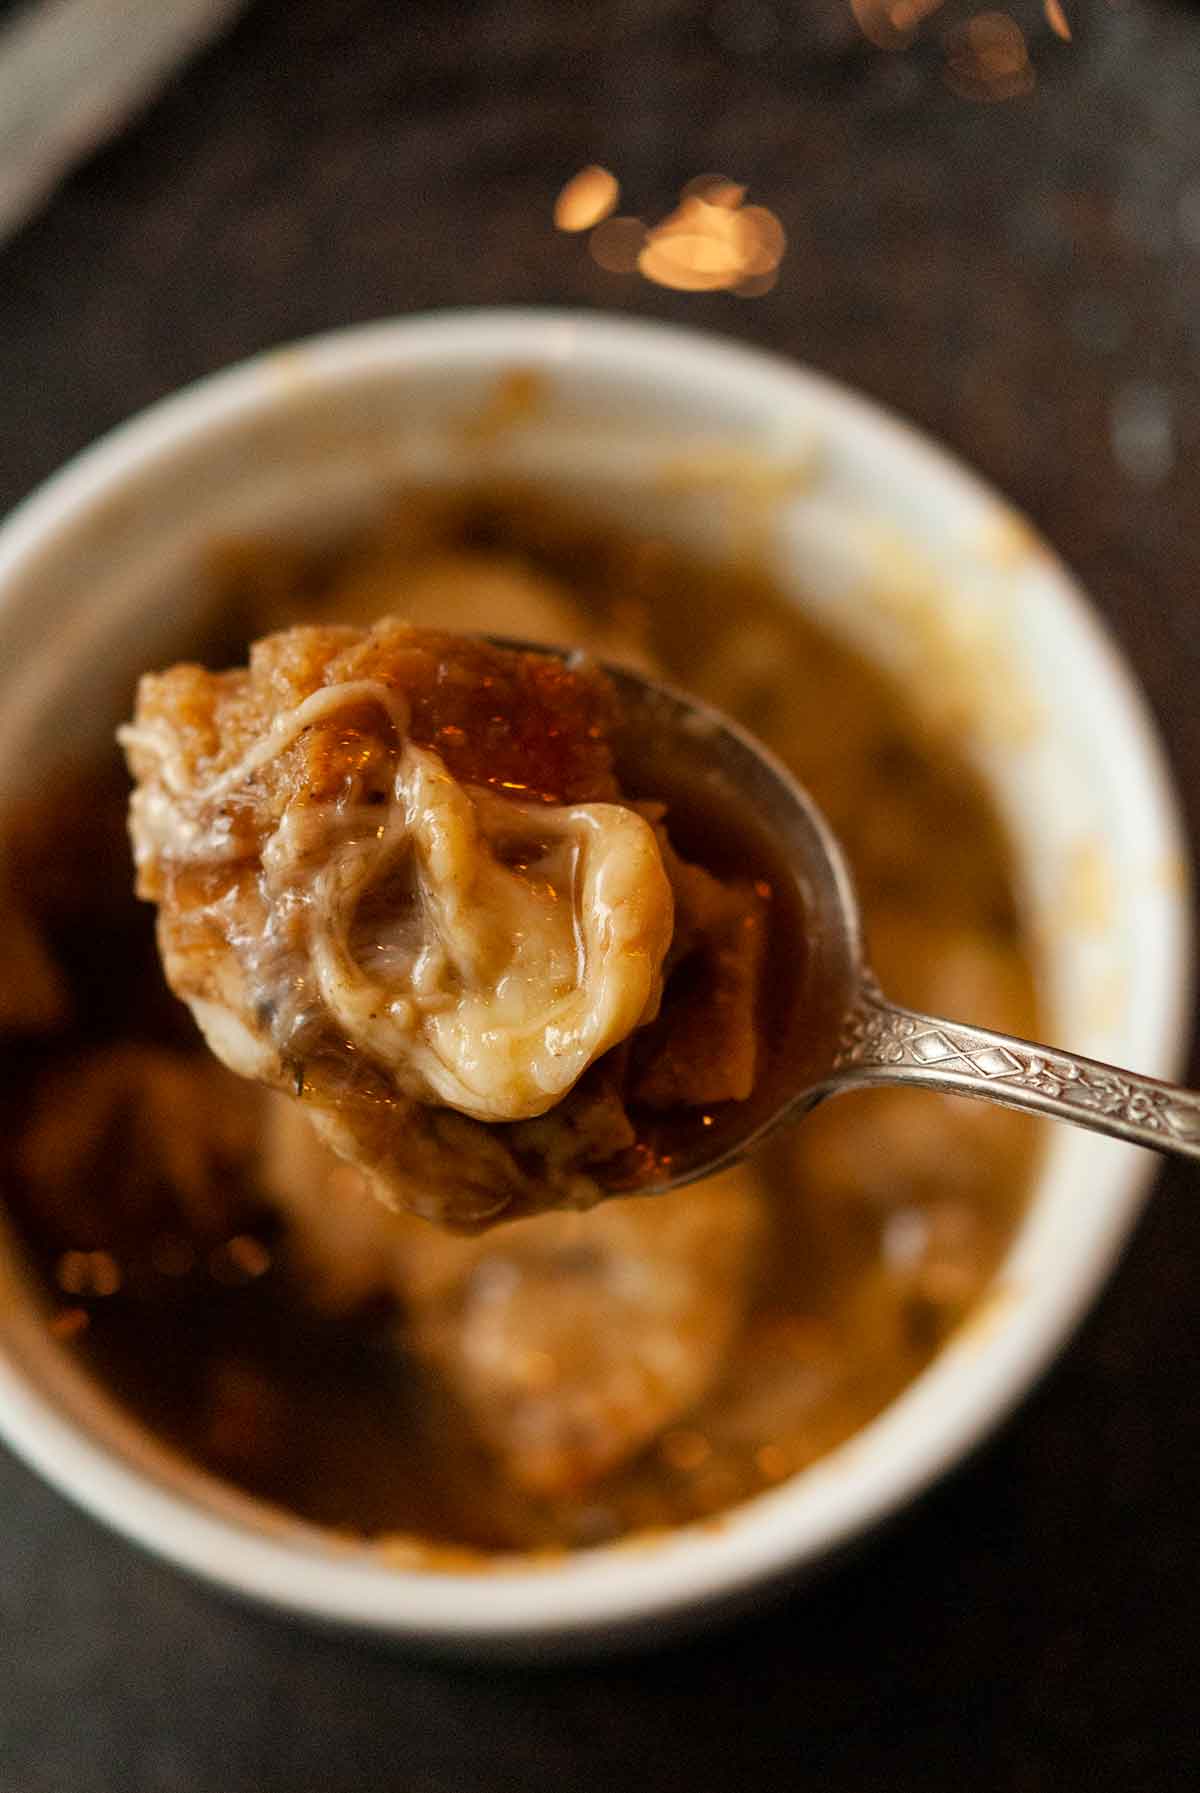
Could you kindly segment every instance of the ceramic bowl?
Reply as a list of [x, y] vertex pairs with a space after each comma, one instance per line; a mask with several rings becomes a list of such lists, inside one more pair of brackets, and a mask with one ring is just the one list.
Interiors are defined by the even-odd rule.
[[[1046, 1008], [1061, 1044], [1169, 1077], [1179, 1069], [1189, 980], [1186, 863], [1177, 809], [1144, 700], [1097, 616], [1054, 555], [999, 497], [917, 433], [847, 390], [787, 362], [673, 327], [549, 312], [474, 312], [388, 322], [316, 339], [208, 379], [117, 430], [47, 483], [0, 530], [0, 795], [107, 739], [139, 670], [170, 658], [186, 644], [208, 598], [199, 567], [213, 539], [249, 530], [308, 535], [344, 528], [408, 482], [512, 472], [578, 496], [622, 521], [717, 550], [751, 526], [785, 589], [937, 702], [953, 696], [964, 748], [979, 764], [1007, 818], [1041, 959]], [[657, 1542], [579, 1552], [552, 1564], [461, 1573], [401, 1572], [260, 1504], [192, 1468], [139, 1428], [46, 1332], [42, 1306], [12, 1241], [0, 1238], [0, 1432], [60, 1490], [143, 1546], [226, 1588], [296, 1615], [468, 1651], [548, 1655], [635, 1636], [754, 1596], [768, 1580], [813, 1567], [925, 1489], [996, 1425], [1056, 1354], [1109, 1273], [1155, 1171], [1153, 1157], [1062, 1126], [1052, 1131], [1029, 1212], [985, 1308], [896, 1401], [841, 1448], [716, 1526], [685, 1528]], [[504, 429], [477, 428], [499, 379], [516, 368], [539, 374], [539, 403]], [[1073, 901], [1083, 866], [1103, 901]]]

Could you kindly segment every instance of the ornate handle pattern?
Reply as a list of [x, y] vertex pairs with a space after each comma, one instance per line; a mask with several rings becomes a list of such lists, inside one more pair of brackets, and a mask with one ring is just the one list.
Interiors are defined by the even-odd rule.
[[844, 1025], [828, 1089], [866, 1083], [905, 1083], [973, 1096], [1013, 1108], [1051, 1115], [1099, 1132], [1179, 1156], [1200, 1160], [1200, 1094], [1085, 1058], [976, 1027], [935, 1019], [890, 1003], [869, 977], [863, 983]]

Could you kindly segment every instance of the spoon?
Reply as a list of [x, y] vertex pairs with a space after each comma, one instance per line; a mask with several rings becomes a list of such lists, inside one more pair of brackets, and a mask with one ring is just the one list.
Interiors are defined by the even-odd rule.
[[[686, 793], [694, 808], [711, 803], [716, 814], [749, 816], [791, 885], [805, 949], [790, 1001], [792, 1015], [785, 1041], [749, 1102], [721, 1104], [718, 1112], [672, 1140], [660, 1177], [639, 1187], [662, 1192], [734, 1164], [767, 1135], [834, 1094], [873, 1085], [907, 1085], [966, 1096], [1054, 1118], [1172, 1155], [1200, 1161], [1200, 1094], [1135, 1072], [956, 1020], [943, 1020], [896, 1004], [883, 995], [866, 957], [854, 884], [838, 842], [807, 791], [770, 752], [731, 719], [687, 694], [614, 663], [602, 665], [618, 694], [622, 718], [615, 738], [617, 773], [634, 797]], [[498, 645], [552, 653], [570, 663], [585, 656], [498, 638]]]

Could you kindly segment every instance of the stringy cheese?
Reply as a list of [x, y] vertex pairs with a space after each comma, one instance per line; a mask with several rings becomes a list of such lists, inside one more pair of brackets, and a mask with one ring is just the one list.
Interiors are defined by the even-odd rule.
[[131, 825], [138, 864], [231, 865], [247, 852], [237, 801], [266, 767], [311, 727], [330, 723], [348, 706], [379, 705], [395, 743], [391, 789], [384, 804], [315, 802], [299, 787], [258, 849], [262, 866], [253, 889], [243, 882], [213, 903], [213, 918], [238, 960], [183, 990], [217, 1056], [244, 1074], [286, 1081], [288, 1064], [299, 1064], [318, 1009], [328, 1032], [387, 1072], [395, 1091], [415, 1101], [445, 1105], [481, 1121], [515, 1121], [542, 1115], [568, 1092], [589, 1064], [655, 1015], [673, 923], [672, 894], [652, 828], [633, 811], [609, 802], [552, 806], [510, 799], [452, 779], [438, 754], [407, 739], [408, 709], [403, 696], [380, 680], [360, 679], [325, 686], [282, 715], [236, 764], [199, 789], [170, 731], [159, 721], [122, 730], [122, 744], [153, 768], [134, 794]]

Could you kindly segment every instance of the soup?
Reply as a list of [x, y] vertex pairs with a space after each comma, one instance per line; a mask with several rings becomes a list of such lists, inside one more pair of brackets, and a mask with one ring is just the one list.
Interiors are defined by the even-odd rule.
[[[156, 966], [150, 914], [130, 894], [125, 782], [115, 754], [9, 822], [10, 886], [36, 927], [8, 982], [3, 1187], [48, 1296], [48, 1324], [148, 1427], [210, 1471], [307, 1519], [439, 1565], [493, 1553], [568, 1549], [714, 1516], [788, 1477], [854, 1433], [915, 1377], [985, 1293], [1020, 1221], [1036, 1164], [1038, 1127], [1018, 1115], [917, 1091], [874, 1091], [828, 1103], [743, 1168], [697, 1188], [504, 1225], [477, 1241], [444, 1240], [419, 1220], [391, 1222], [264, 1096], [210, 1061]], [[216, 627], [199, 649], [214, 666], [241, 656], [249, 639], [298, 621], [368, 621], [388, 611], [433, 626], [579, 644], [660, 672], [742, 720], [800, 774], [840, 835], [858, 879], [870, 952], [885, 986], [905, 1003], [1037, 1037], [1033, 966], [1003, 829], [977, 776], [886, 678], [746, 567], [699, 564], [666, 543], [629, 537], [519, 491], [413, 498], [372, 534], [317, 554], [266, 543], [224, 544], [212, 559]]]

